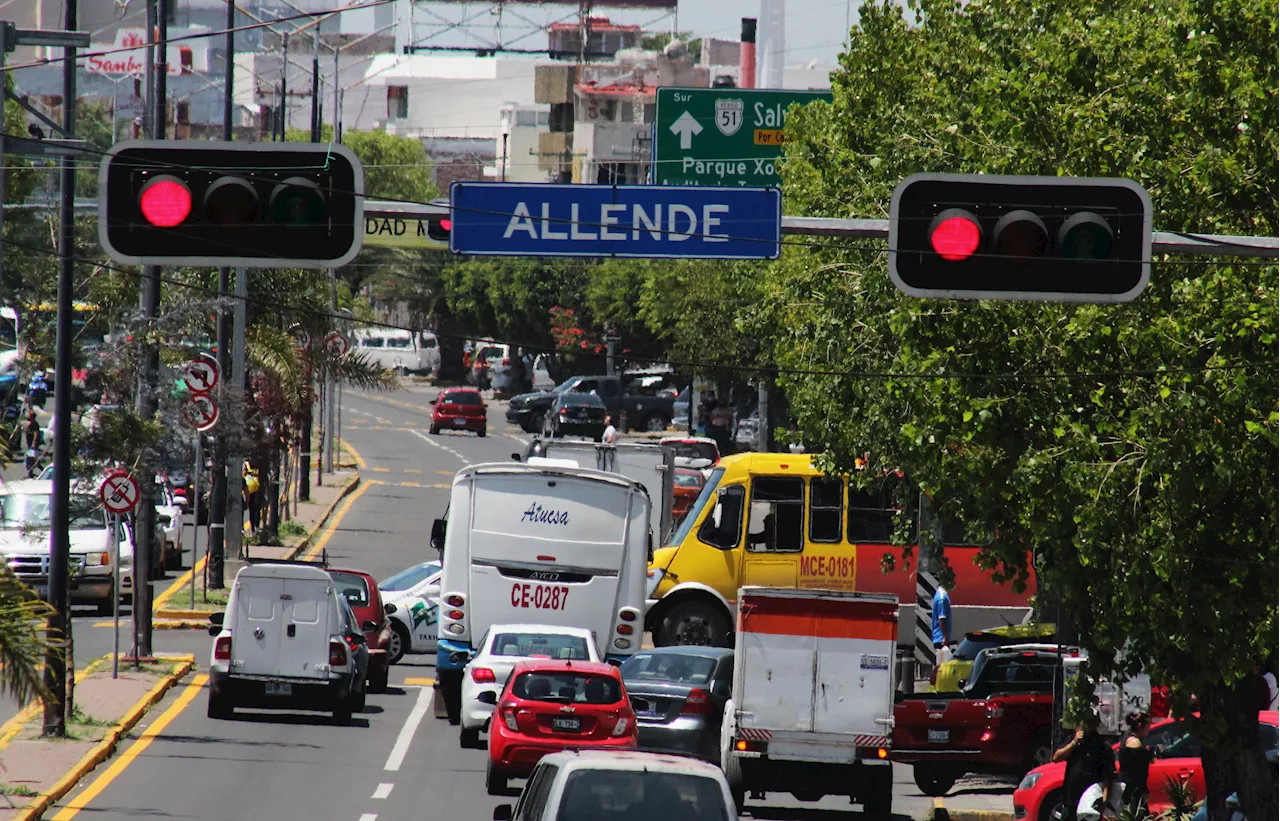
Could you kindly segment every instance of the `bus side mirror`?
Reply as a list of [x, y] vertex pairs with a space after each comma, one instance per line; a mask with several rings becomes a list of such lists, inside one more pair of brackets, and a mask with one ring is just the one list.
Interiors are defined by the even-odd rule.
[[445, 540], [447, 524], [445, 519], [437, 519], [433, 522], [430, 540], [430, 546], [435, 549], [443, 553], [445, 545]]

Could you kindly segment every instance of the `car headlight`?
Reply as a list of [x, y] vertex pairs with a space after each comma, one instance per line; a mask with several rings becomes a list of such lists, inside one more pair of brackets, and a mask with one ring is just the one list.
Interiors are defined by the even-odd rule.
[[108, 565], [110, 564], [110, 553], [105, 551], [100, 553], [97, 552], [85, 554], [85, 565], [90, 567]]
[[661, 569], [648, 570], [648, 576], [646, 584], [646, 597], [650, 599], [665, 576], [665, 570]]
[[1020, 783], [1018, 787], [1019, 790], [1027, 790], [1033, 788], [1038, 781], [1042, 778], [1043, 773], [1034, 771], [1026, 774]]

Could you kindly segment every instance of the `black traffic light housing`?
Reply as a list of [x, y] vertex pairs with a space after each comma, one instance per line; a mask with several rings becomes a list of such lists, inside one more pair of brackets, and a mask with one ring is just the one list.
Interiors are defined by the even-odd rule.
[[1149, 281], [1152, 220], [1150, 197], [1140, 185], [1127, 179], [943, 174], [915, 174], [899, 183], [891, 201], [889, 240], [889, 271], [895, 286], [914, 297], [965, 298], [1112, 303], [1132, 301]]
[[128, 264], [269, 267], [336, 267], [348, 263], [360, 249], [363, 238], [363, 169], [356, 155], [340, 145], [288, 143], [223, 143], [204, 141], [144, 141], [117, 142], [100, 163], [99, 238], [111, 259]]

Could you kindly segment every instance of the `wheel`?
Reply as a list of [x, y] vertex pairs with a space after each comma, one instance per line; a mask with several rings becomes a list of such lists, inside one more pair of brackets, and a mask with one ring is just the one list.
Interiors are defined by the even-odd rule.
[[352, 719], [352, 710], [350, 702], [348, 701], [336, 706], [332, 713], [334, 723], [339, 726], [349, 726]]
[[937, 768], [930, 765], [914, 765], [913, 774], [916, 785], [926, 796], [937, 797], [945, 796], [954, 785], [959, 775], [952, 771]]
[[176, 571], [181, 569], [181, 551], [171, 543], [166, 543], [164, 551], [164, 555], [165, 559], [164, 566], [166, 570], [172, 570]]
[[432, 425], [429, 428], [429, 433], [432, 435], [439, 435], [439, 430], [438, 426]]
[[1046, 733], [1035, 738], [1029, 746], [1023, 767], [1023, 773], [1050, 762], [1054, 750], [1050, 736]]
[[863, 812], [864, 817], [875, 819], [887, 819], [891, 817], [893, 796], [893, 788], [892, 769], [888, 766], [880, 766], [873, 768], [874, 777], [867, 779], [870, 783], [868, 793], [862, 796]]
[[207, 716], [212, 719], [216, 719], [223, 720], [232, 718], [234, 713], [234, 708], [225, 695], [220, 694], [210, 686], [207, 708]]
[[822, 792], [814, 790], [802, 790], [791, 793], [796, 800], [803, 802], [814, 802], [822, 800], [825, 796]]
[[351, 712], [360, 712], [365, 709], [367, 700], [367, 688], [363, 685], [358, 692], [353, 692], [351, 696], [351, 704], [350, 706]]
[[643, 431], [651, 432], [658, 432], [665, 431], [668, 427], [670, 423], [665, 417], [660, 414], [654, 414], [645, 418], [642, 424]]
[[443, 695], [448, 719], [451, 725], [456, 726], [460, 725], [461, 703], [461, 690], [462, 670], [457, 670], [438, 671], [437, 676], [440, 687], [439, 694]]
[[388, 665], [395, 664], [399, 662], [411, 647], [411, 636], [408, 628], [401, 622], [397, 620], [392, 620], [392, 634], [388, 643]]
[[688, 599], [673, 606], [663, 619], [654, 644], [661, 646], [684, 645], [731, 647], [731, 625], [720, 609], [705, 601], [698, 599]]
[[486, 436], [487, 432], [487, 428], [481, 428], [477, 433], [478, 436], [482, 438]]
[[480, 730], [463, 727], [460, 732], [460, 746], [464, 749], [484, 749], [485, 745], [480, 740]]
[[1038, 821], [1060, 821], [1063, 813], [1063, 796], [1061, 790], [1055, 790], [1045, 797], [1041, 807]]
[[508, 777], [496, 770], [492, 762], [490, 760], [487, 765], [486, 774], [486, 789], [488, 794], [492, 796], [504, 796], [507, 792]]
[[97, 602], [95, 611], [97, 616], [110, 616], [114, 615], [114, 611], [115, 605], [113, 600], [114, 596], [114, 589], [112, 592], [113, 595], [104, 600]]
[[545, 412], [536, 412], [529, 418], [529, 428], [528, 432], [532, 433], [543, 430], [546, 419], [546, 415]]

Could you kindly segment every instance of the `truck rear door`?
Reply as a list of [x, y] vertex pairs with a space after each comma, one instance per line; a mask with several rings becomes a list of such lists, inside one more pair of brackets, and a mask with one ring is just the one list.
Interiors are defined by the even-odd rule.
[[818, 611], [816, 619], [817, 641], [817, 665], [813, 731], [868, 737], [888, 736], [893, 710], [892, 660], [895, 652], [897, 608], [882, 601], [823, 600], [824, 607]]
[[795, 612], [795, 600], [762, 596], [754, 597], [745, 596], [740, 601], [738, 636], [737, 675], [741, 685], [737, 694], [738, 728], [743, 737], [751, 737], [751, 731], [770, 733], [777, 731], [811, 731], [813, 725], [817, 638], [814, 632], [814, 619], [807, 614]]
[[242, 575], [236, 583], [236, 610], [233, 634], [233, 657], [236, 663], [233, 674], [254, 675], [278, 675], [281, 645], [284, 630], [282, 626], [285, 597], [285, 580], [276, 577]]
[[327, 583], [318, 581], [290, 579], [285, 581], [282, 599], [282, 636], [279, 662], [280, 674], [288, 677], [327, 678], [328, 646], [330, 635], [335, 631], [329, 621], [333, 609], [330, 605], [332, 593]]

